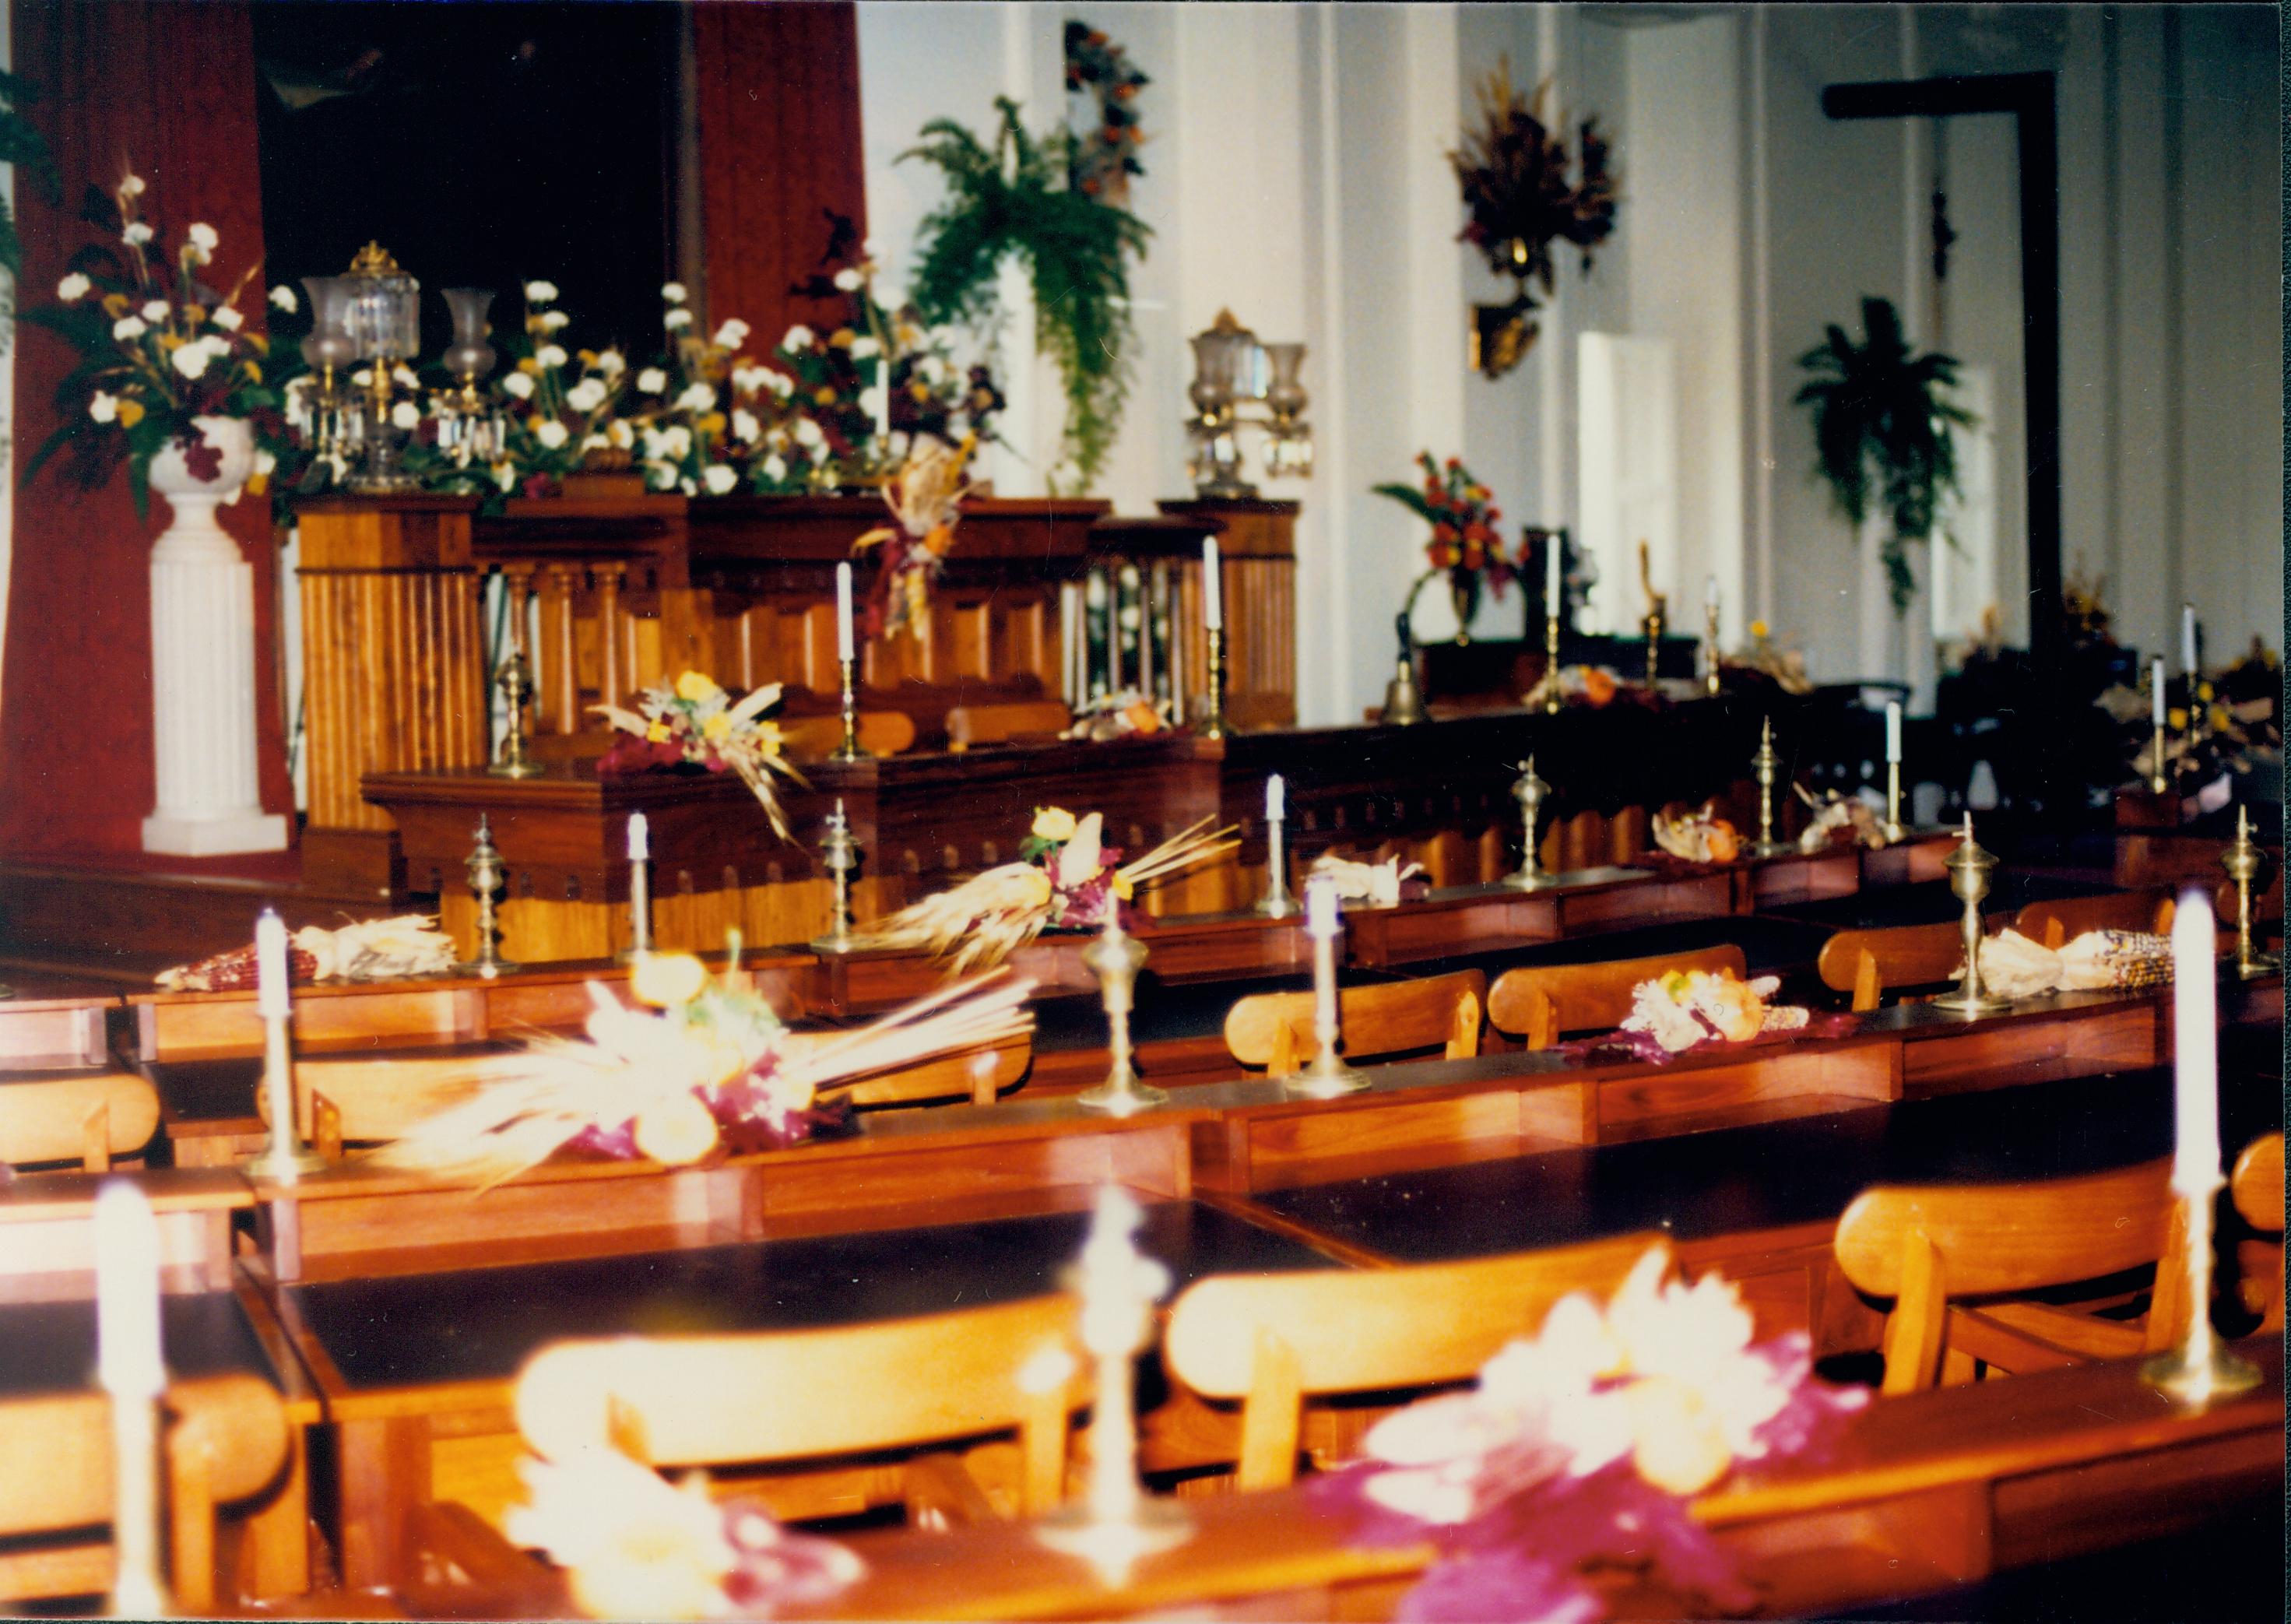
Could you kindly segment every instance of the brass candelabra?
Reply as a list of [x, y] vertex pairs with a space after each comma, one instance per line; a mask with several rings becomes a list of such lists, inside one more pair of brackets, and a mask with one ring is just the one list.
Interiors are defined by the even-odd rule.
[[2221, 860], [2237, 891], [2237, 945], [2233, 968], [2240, 979], [2251, 979], [2278, 972], [2283, 968], [2279, 958], [2259, 951], [2255, 943], [2253, 920], [2253, 888], [2263, 861], [2262, 851], [2251, 837], [2247, 806], [2239, 806], [2237, 837]]
[[832, 887], [831, 923], [828, 931], [810, 943], [815, 951], [840, 953], [850, 950], [852, 943], [849, 874], [857, 867], [859, 845], [850, 831], [843, 800], [839, 797], [834, 809], [825, 820], [822, 846], [822, 862], [830, 873]]
[[1203, 737], [1220, 740], [1226, 736], [1226, 635], [1221, 625], [1207, 629], [1207, 692]]
[[1791, 849], [1787, 843], [1774, 840], [1773, 788], [1778, 780], [1780, 759], [1773, 743], [1771, 718], [1763, 720], [1761, 743], [1752, 762], [1759, 793], [1759, 834], [1750, 851], [1753, 856], [1764, 857], [1783, 854]]
[[1537, 839], [1540, 807], [1551, 787], [1536, 774], [1532, 754], [1520, 765], [1520, 775], [1512, 785], [1512, 793], [1519, 804], [1523, 826], [1522, 858], [1519, 869], [1507, 877], [1507, 883], [1523, 890], [1543, 889], [1555, 884], [1555, 878], [1541, 870]]
[[505, 877], [502, 857], [491, 837], [488, 818], [482, 814], [470, 856], [464, 860], [476, 904], [475, 946], [472, 958], [454, 966], [457, 971], [489, 979], [519, 968], [501, 957], [497, 945], [499, 931], [494, 895]]
[[521, 649], [513, 647], [502, 663], [496, 680], [502, 693], [508, 712], [507, 728], [500, 758], [487, 767], [489, 775], [512, 779], [523, 779], [539, 776], [545, 770], [543, 764], [530, 760], [526, 754], [526, 713], [533, 691], [533, 683], [526, 665]]
[[1714, 601], [1706, 603], [1705, 627], [1703, 650], [1705, 691], [1708, 695], [1716, 696], [1721, 693], [1719, 642], [1720, 639], [1718, 606]]
[[1642, 623], [1645, 641], [1645, 686], [1651, 690], [1656, 689], [1659, 682], [1658, 671], [1660, 644], [1666, 627], [1667, 601], [1658, 595]]
[[839, 660], [841, 741], [828, 760], [841, 762], [855, 762], [863, 759], [858, 736], [856, 686], [856, 663], [854, 657], [844, 657]]
[[1109, 1033], [1110, 1068], [1105, 1081], [1079, 1097], [1078, 1103], [1086, 1108], [1123, 1117], [1167, 1101], [1168, 1092], [1140, 1081], [1135, 1068], [1130, 1025], [1136, 981], [1149, 954], [1145, 945], [1122, 929], [1117, 903], [1109, 896], [1101, 933], [1082, 953], [1082, 962], [1098, 978]]
[[1957, 992], [1933, 1000], [1934, 1006], [1970, 1015], [1996, 1012], [2009, 1007], [2011, 1001], [1987, 993], [1978, 963], [1983, 932], [1980, 904], [1990, 890], [1990, 877], [1998, 860], [1976, 844], [1970, 812], [1964, 816], [1959, 843], [1945, 861], [1953, 893], [1965, 904], [1961, 924], [1965, 965]]
[[2161, 696], [2165, 685], [2160, 658], [2150, 665], [2150, 682], [2152, 718], [2151, 767], [2148, 786], [2152, 793], [2159, 796], [2167, 792], [2170, 785], [2166, 760], [2167, 744], [2166, 713]]

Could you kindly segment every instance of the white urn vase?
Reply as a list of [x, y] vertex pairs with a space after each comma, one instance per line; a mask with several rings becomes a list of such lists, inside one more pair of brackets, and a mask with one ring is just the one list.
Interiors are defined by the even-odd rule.
[[166, 499], [173, 519], [153, 544], [150, 563], [157, 807], [141, 826], [145, 850], [186, 856], [284, 849], [287, 840], [286, 818], [261, 809], [257, 764], [253, 569], [215, 518], [218, 506], [237, 500], [255, 461], [250, 424], [242, 420], [210, 416], [195, 419], [206, 441], [220, 453], [220, 470], [210, 479], [194, 476], [179, 445], [170, 441], [149, 464], [149, 487]]

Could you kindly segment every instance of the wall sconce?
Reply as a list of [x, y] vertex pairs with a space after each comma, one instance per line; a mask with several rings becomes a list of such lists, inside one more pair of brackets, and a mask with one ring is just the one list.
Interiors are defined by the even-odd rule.
[[[1196, 411], [1185, 423], [1191, 448], [1186, 471], [1202, 499], [1238, 500], [1256, 497], [1257, 488], [1242, 479], [1239, 432], [1244, 426], [1261, 429], [1267, 435], [1262, 459], [1266, 478], [1308, 478], [1313, 469], [1314, 451], [1310, 428], [1302, 419], [1308, 398], [1298, 378], [1306, 351], [1304, 343], [1260, 344], [1253, 332], [1241, 326], [1229, 310], [1221, 310], [1211, 327], [1194, 338], [1196, 375], [1188, 393]], [[1240, 407], [1259, 402], [1266, 408], [1265, 417], [1242, 417]]]

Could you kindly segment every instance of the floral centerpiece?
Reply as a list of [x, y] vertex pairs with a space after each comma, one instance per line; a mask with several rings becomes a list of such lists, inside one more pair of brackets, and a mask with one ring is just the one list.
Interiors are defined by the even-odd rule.
[[1093, 696], [1074, 708], [1073, 723], [1060, 736], [1064, 738], [1101, 743], [1126, 737], [1146, 736], [1170, 730], [1173, 725], [1151, 696], [1135, 686]]
[[1128, 59], [1124, 47], [1079, 19], [1068, 19], [1063, 30], [1066, 89], [1070, 95], [1086, 93], [1096, 99], [1097, 120], [1094, 128], [1072, 139], [1067, 152], [1069, 189], [1120, 205], [1127, 205], [1130, 180], [1146, 173], [1137, 155], [1145, 137], [1134, 98], [1152, 80]]
[[733, 771], [749, 786], [783, 840], [790, 832], [770, 780], [774, 773], [800, 784], [801, 778], [785, 758], [780, 728], [761, 714], [780, 702], [782, 685], [766, 685], [735, 703], [727, 691], [705, 674], [687, 669], [672, 684], [660, 683], [642, 691], [635, 712], [607, 703], [590, 707], [606, 717], [618, 736], [598, 766], [600, 775], [694, 766], [710, 772]]
[[1101, 926], [1111, 910], [1127, 911], [1138, 888], [1235, 849], [1239, 843], [1231, 826], [1212, 831], [1206, 817], [1136, 858], [1123, 862], [1121, 849], [1104, 842], [1102, 815], [1093, 812], [1079, 818], [1064, 808], [1038, 808], [1017, 862], [996, 866], [947, 891], [918, 902], [857, 933], [857, 945], [869, 949], [921, 950], [952, 961], [952, 972], [1000, 963], [1046, 929], [1088, 929]]
[[1815, 1454], [1832, 1447], [1845, 1418], [1869, 1402], [1865, 1390], [1835, 1388], [1813, 1378], [1808, 1336], [1798, 1331], [1761, 1343], [1737, 1288], [1713, 1274], [1688, 1284], [1672, 1278], [1668, 1248], [1646, 1252], [1607, 1305], [1579, 1292], [1555, 1305], [1536, 1337], [1513, 1341], [1483, 1366], [1475, 1390], [1419, 1401], [1385, 1418], [1366, 1435], [1363, 1463], [1314, 1481], [1311, 1492], [1357, 1515], [1362, 1537], [1373, 1543], [1432, 1544], [1437, 1556], [1397, 1612], [1410, 1620], [1529, 1619], [1591, 1624], [1609, 1611], [1597, 1579], [1643, 1576], [1718, 1612], [1741, 1612], [1753, 1599], [1731, 1555], [1690, 1515], [1688, 1498], [1715, 1485], [1740, 1463]]
[[73, 477], [90, 490], [103, 485], [124, 460], [139, 516], [147, 516], [151, 462], [171, 446], [179, 449], [191, 478], [208, 482], [221, 477], [222, 450], [211, 441], [200, 420], [233, 419], [251, 422], [259, 451], [249, 490], [262, 490], [286, 430], [266, 338], [251, 328], [244, 302], [255, 285], [260, 264], [249, 264], [222, 291], [206, 283], [221, 242], [213, 226], [190, 223], [172, 253], [157, 252], [161, 230], [141, 213], [147, 182], [131, 172], [108, 195], [90, 187], [82, 219], [117, 240], [78, 249], [57, 289], [58, 303], [25, 311], [24, 319], [61, 335], [80, 358], [59, 384], [54, 398], [59, 423], [24, 466], [27, 481], [58, 451], [69, 446]]
[[1417, 596], [1434, 579], [1445, 575], [1458, 624], [1457, 643], [1468, 643], [1468, 624], [1476, 611], [1483, 585], [1499, 599], [1516, 572], [1515, 561], [1506, 555], [1496, 525], [1501, 517], [1488, 491], [1454, 455], [1440, 463], [1427, 452], [1419, 453], [1418, 462], [1424, 476], [1420, 485], [1390, 481], [1372, 486], [1373, 492], [1399, 502], [1433, 527], [1425, 546], [1429, 567], [1415, 582], [1403, 606], [1403, 616], [1412, 611]]
[[629, 990], [647, 1009], [625, 1008], [603, 984], [589, 984], [593, 1007], [582, 1038], [537, 1036], [519, 1053], [483, 1065], [470, 1097], [442, 1108], [371, 1154], [377, 1163], [494, 1186], [569, 1147], [610, 1157], [687, 1166], [722, 1151], [737, 1154], [782, 1146], [849, 1126], [849, 1100], [824, 1097], [870, 1075], [938, 1055], [1002, 1044], [1032, 1030], [1031, 981], [971, 981], [931, 995], [855, 1032], [807, 1042], [792, 1034], [736, 967], [713, 978], [698, 959], [684, 954], [647, 954], [631, 969]]
[[1620, 1048], [1656, 1062], [1709, 1042], [1747, 1043], [1765, 1035], [1804, 1031], [1812, 1020], [1808, 1009], [1770, 1003], [1780, 985], [1778, 977], [1764, 977], [1745, 982], [1728, 973], [1673, 970], [1635, 987], [1631, 1009], [1614, 1035], [1591, 1041], [1592, 1047]]
[[849, 1548], [829, 1540], [789, 1532], [760, 1503], [744, 1497], [715, 1501], [701, 1480], [673, 1487], [651, 1468], [613, 1449], [595, 1449], [567, 1462], [527, 1456], [518, 1462], [527, 1498], [507, 1512], [505, 1532], [519, 1546], [538, 1549], [565, 1571], [571, 1597], [585, 1616], [600, 1619], [702, 1620], [727, 1617], [800, 1616], [862, 1577], [865, 1566]]
[[902, 467], [884, 482], [884, 497], [896, 522], [867, 531], [852, 543], [855, 555], [877, 547], [879, 567], [864, 602], [864, 631], [869, 638], [904, 631], [920, 638], [928, 620], [928, 594], [955, 537], [962, 499], [971, 488], [964, 476], [977, 442], [969, 437], [953, 446], [931, 437], [915, 438]]
[[1673, 816], [1658, 810], [1650, 816], [1650, 832], [1658, 850], [1681, 862], [1695, 864], [1725, 864], [1736, 861], [1740, 852], [1740, 832], [1729, 820], [1716, 816], [1715, 802], [1706, 801], [1698, 810]]
[[1882, 850], [1893, 842], [1877, 811], [1860, 797], [1844, 795], [1833, 788], [1820, 798], [1794, 782], [1791, 787], [1813, 814], [1798, 838], [1798, 848], [1802, 854], [1811, 855], [1835, 847], [1861, 847]]
[[502, 455], [491, 472], [499, 489], [534, 496], [548, 492], [599, 452], [627, 454], [631, 438], [618, 413], [631, 382], [625, 357], [616, 349], [569, 352], [562, 336], [571, 318], [556, 303], [559, 292], [551, 281], [535, 278], [522, 286], [527, 311], [521, 332], [507, 338], [503, 346], [510, 363], [494, 385], [504, 400], [506, 433]]

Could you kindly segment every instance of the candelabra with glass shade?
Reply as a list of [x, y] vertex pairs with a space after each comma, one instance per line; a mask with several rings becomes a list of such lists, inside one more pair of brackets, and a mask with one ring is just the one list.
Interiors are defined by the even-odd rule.
[[440, 360], [454, 383], [436, 392], [431, 405], [438, 420], [438, 447], [462, 467], [491, 462], [502, 446], [506, 432], [501, 413], [478, 388], [478, 381], [490, 374], [499, 358], [489, 343], [488, 311], [496, 293], [490, 289], [447, 288], [441, 291], [453, 324], [453, 336]]
[[343, 373], [359, 358], [346, 325], [348, 293], [343, 277], [311, 276], [301, 278], [312, 319], [311, 332], [301, 342], [300, 350], [315, 380], [309, 389], [309, 440], [320, 457], [348, 457], [359, 445], [360, 415], [343, 383]]
[[[1248, 500], [1258, 494], [1256, 486], [1243, 479], [1240, 432], [1244, 427], [1260, 429], [1267, 438], [1262, 458], [1267, 478], [1308, 478], [1314, 462], [1311, 430], [1302, 418], [1308, 398], [1298, 377], [1306, 350], [1302, 343], [1263, 344], [1227, 310], [1221, 310], [1213, 326], [1192, 338], [1196, 374], [1188, 393], [1194, 411], [1185, 423], [1190, 446], [1186, 473], [1201, 498], [1213, 500]], [[1255, 404], [1266, 408], [1262, 417], [1242, 415], [1242, 407]]]
[[371, 242], [357, 254], [343, 278], [342, 324], [358, 359], [371, 370], [362, 399], [363, 442], [358, 470], [345, 482], [350, 488], [367, 494], [415, 489], [416, 482], [402, 469], [400, 456], [406, 432], [393, 422], [396, 367], [419, 352], [419, 285], [377, 242]]

